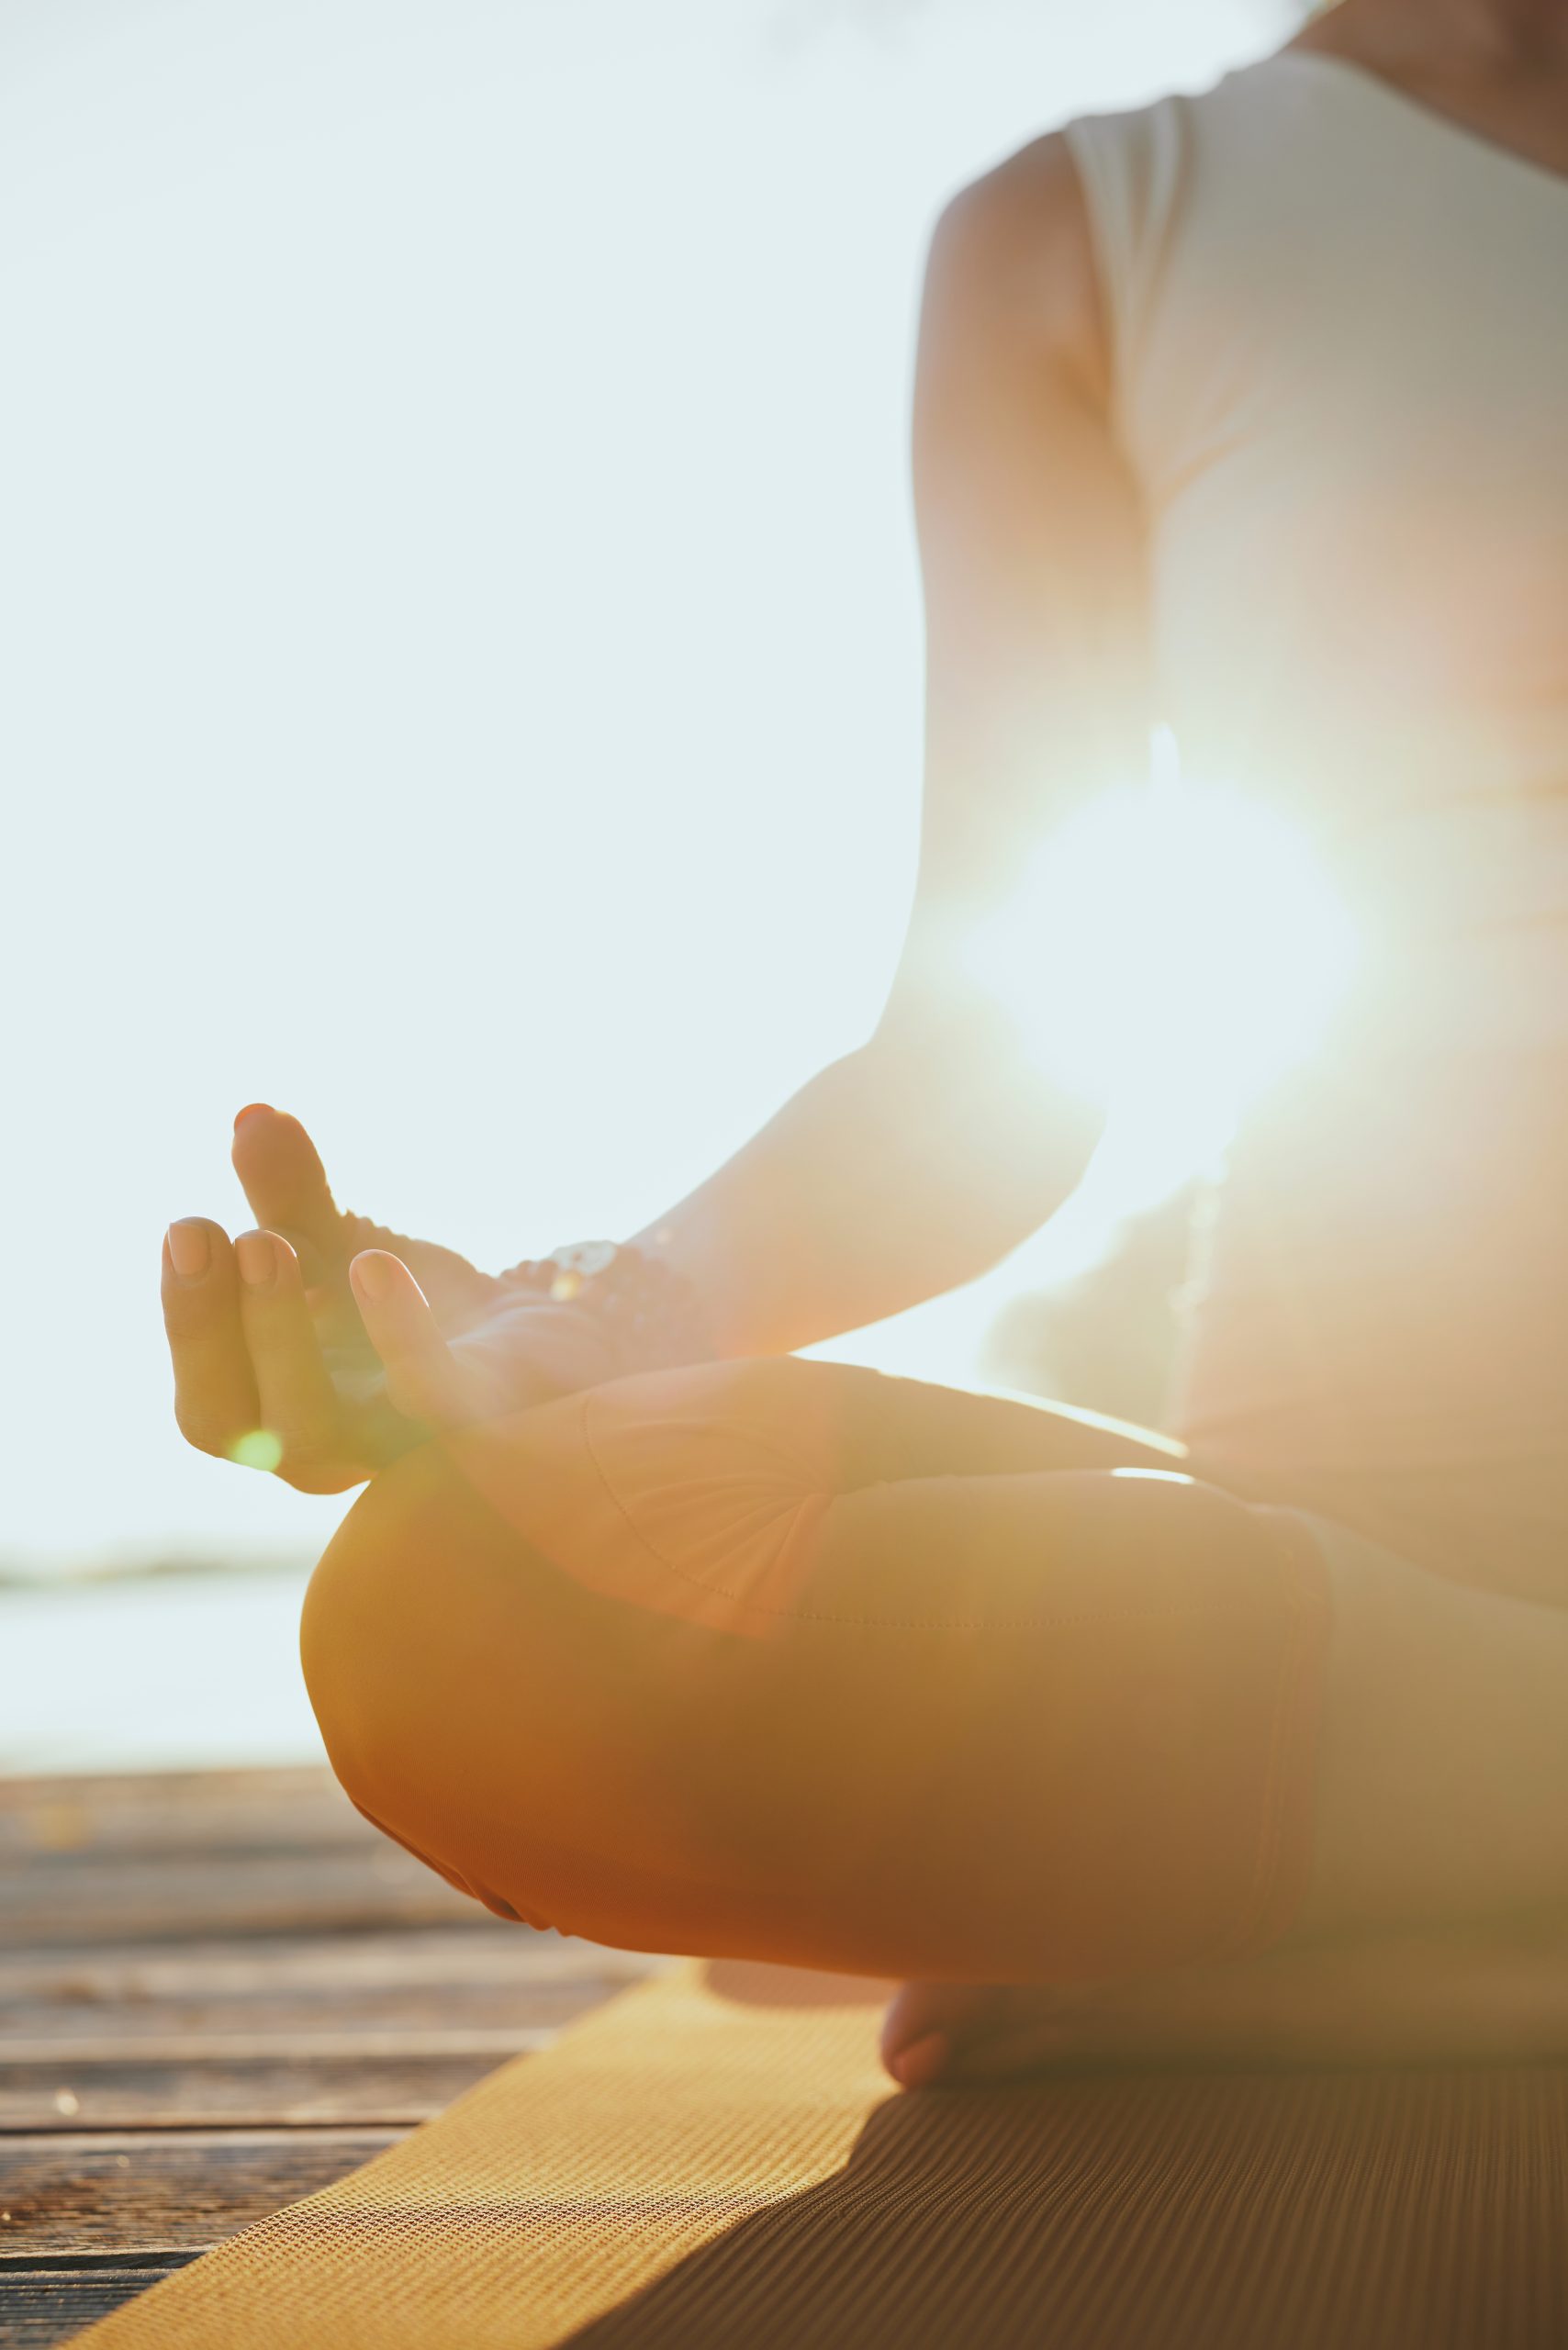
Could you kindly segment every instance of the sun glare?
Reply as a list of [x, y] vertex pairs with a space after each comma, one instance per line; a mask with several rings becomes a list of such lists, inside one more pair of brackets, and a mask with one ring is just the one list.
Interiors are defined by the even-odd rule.
[[1014, 898], [973, 936], [969, 966], [1025, 1029], [1032, 1055], [1065, 1087], [1110, 1103], [1109, 1147], [1128, 1206], [1159, 1197], [1218, 1155], [1248, 1102], [1313, 1052], [1349, 983], [1357, 957], [1350, 919], [1308, 841], [1278, 813], [1238, 790], [1171, 780], [1101, 794], [1040, 847]]
[[259, 1428], [241, 1435], [230, 1446], [228, 1458], [236, 1464], [271, 1473], [278, 1468], [283, 1458], [284, 1447], [278, 1436], [273, 1430]]

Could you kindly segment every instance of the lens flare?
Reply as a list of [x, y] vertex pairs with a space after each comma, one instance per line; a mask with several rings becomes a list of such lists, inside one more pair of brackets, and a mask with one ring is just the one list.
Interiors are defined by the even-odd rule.
[[1014, 1016], [1036, 1061], [1068, 1090], [1106, 1103], [1127, 1191], [1151, 1200], [1223, 1150], [1246, 1103], [1314, 1051], [1345, 993], [1358, 962], [1354, 926], [1308, 840], [1268, 805], [1233, 789], [1177, 783], [1103, 792], [1040, 846], [1014, 898], [971, 936], [969, 970]]
[[278, 1436], [271, 1430], [260, 1428], [241, 1435], [230, 1449], [229, 1457], [234, 1463], [270, 1473], [277, 1469], [283, 1460], [284, 1447]]

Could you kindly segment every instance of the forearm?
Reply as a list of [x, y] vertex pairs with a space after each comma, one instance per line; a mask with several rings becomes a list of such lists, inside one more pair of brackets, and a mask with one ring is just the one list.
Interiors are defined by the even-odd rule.
[[1076, 1188], [1101, 1129], [1099, 1114], [1054, 1089], [999, 1032], [969, 1024], [959, 1032], [879, 1037], [818, 1073], [731, 1160], [637, 1238], [693, 1282], [718, 1352], [728, 1357], [787, 1352], [869, 1324], [977, 1278], [1035, 1231]]

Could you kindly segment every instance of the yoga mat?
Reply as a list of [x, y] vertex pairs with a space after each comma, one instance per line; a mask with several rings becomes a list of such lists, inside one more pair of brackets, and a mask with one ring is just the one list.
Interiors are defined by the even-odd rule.
[[1377, 2072], [1083, 2076], [991, 2090], [894, 2095], [874, 2063], [880, 1986], [711, 1963], [629, 1991], [542, 2055], [512, 2062], [409, 2139], [342, 2181], [250, 2229], [76, 2338], [94, 2350], [524, 2350], [567, 2343], [601, 2350], [1560, 2350], [1568, 2338], [1568, 2067], [1478, 2066]]

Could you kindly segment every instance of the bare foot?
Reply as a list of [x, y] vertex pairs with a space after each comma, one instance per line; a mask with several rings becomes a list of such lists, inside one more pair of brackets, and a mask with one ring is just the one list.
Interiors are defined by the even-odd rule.
[[1055, 2068], [1193, 2064], [1340, 2065], [1508, 2060], [1568, 2053], [1568, 1921], [1559, 1916], [1522, 1926], [1424, 1931], [1358, 1942], [1282, 1948], [1259, 1958], [1078, 1990], [909, 1983], [895, 1996], [883, 2024], [882, 2054], [889, 2072], [906, 2088], [990, 2080]]

